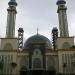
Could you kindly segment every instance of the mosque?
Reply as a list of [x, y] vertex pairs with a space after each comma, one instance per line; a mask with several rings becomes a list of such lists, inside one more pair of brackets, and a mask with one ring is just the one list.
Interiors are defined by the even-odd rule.
[[[20, 75], [21, 73], [22, 72], [38, 70], [47, 71], [52, 71], [56, 73], [57, 75], [58, 73], [65, 74], [75, 74], [75, 50], [74, 41], [74, 37], [70, 37], [69, 35], [68, 28], [67, 16], [66, 11], [67, 11], [66, 2], [65, 0], [57, 0], [57, 3], [56, 3], [58, 7], [57, 11], [58, 15], [59, 26], [59, 33], [58, 31], [58, 30], [55, 26], [52, 30], [52, 44], [51, 42], [48, 38], [43, 35], [38, 33], [34, 35], [33, 35], [25, 41], [24, 45], [23, 42], [23, 35], [24, 31], [23, 28], [19, 28], [18, 31], [18, 36], [16, 39], [15, 34], [15, 23], [17, 11], [16, 9], [17, 3], [15, 0], [10, 0], [8, 3], [9, 6], [7, 10], [8, 14], [7, 15], [7, 21], [6, 32], [6, 36], [3, 38], [0, 37], [0, 74], [5, 75]], [[60, 32], [60, 36], [58, 36], [58, 32], [59, 34]]]

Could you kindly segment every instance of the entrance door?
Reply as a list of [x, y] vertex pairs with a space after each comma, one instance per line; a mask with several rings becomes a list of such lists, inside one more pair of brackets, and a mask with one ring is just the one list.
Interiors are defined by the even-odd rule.
[[20, 71], [20, 75], [27, 75], [27, 71]]
[[30, 75], [44, 75], [42, 70], [32, 70], [31, 72], [32, 74]]
[[20, 70], [20, 75], [27, 75], [27, 70], [26, 66], [23, 66]]
[[42, 69], [43, 67], [43, 59], [40, 49], [35, 49], [32, 56], [32, 69], [36, 70], [37, 69]]
[[56, 75], [55, 70], [52, 70], [48, 71], [48, 74], [51, 75], [55, 75], [55, 73]]
[[33, 69], [38, 69], [42, 68], [41, 63], [41, 59], [39, 58], [35, 58], [33, 62]]
[[20, 71], [20, 75], [55, 75], [55, 71], [54, 70], [52, 71], [40, 70], [32, 70], [28, 71]]

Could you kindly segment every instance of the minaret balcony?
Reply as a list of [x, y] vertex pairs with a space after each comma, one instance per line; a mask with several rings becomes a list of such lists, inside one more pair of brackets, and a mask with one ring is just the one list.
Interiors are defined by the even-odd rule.
[[58, 7], [57, 13], [59, 13], [60, 10], [65, 10], [66, 12], [67, 8], [67, 7], [62, 8], [64, 7]]
[[11, 7], [8, 8], [7, 11], [12, 11], [10, 12], [15, 11], [13, 12], [17, 13], [16, 8], [11, 6]]

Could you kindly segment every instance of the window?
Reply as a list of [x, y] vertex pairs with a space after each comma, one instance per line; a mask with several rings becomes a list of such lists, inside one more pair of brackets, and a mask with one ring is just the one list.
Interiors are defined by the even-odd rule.
[[43, 63], [41, 62], [43, 62], [42, 55], [40, 49], [35, 49], [32, 56], [32, 64], [33, 68], [39, 69], [37, 68], [42, 68]]
[[33, 61], [33, 68], [41, 68], [41, 62], [40, 58], [35, 58]]

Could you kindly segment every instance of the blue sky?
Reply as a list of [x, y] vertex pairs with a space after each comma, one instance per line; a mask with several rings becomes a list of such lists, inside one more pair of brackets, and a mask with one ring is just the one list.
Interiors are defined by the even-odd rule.
[[[24, 31], [24, 38], [27, 38], [37, 33], [37, 28], [39, 29], [39, 33], [43, 35], [44, 35], [50, 39], [51, 39], [51, 31], [53, 27], [55, 27], [59, 28], [59, 24], [57, 10], [57, 6], [56, 4], [57, 0], [16, 0], [18, 4], [17, 9], [17, 13], [18, 11], [16, 18], [15, 32], [16, 38], [17, 36], [17, 31], [19, 27], [23, 27]], [[66, 0], [67, 4], [66, 5], [68, 9], [67, 12], [68, 24], [69, 32], [70, 36], [75, 36], [75, 7], [74, 9], [75, 5], [75, 0]], [[9, 0], [0, 0], [0, 35], [1, 37], [5, 37], [6, 32], [7, 18], [7, 12], [8, 4]]]

